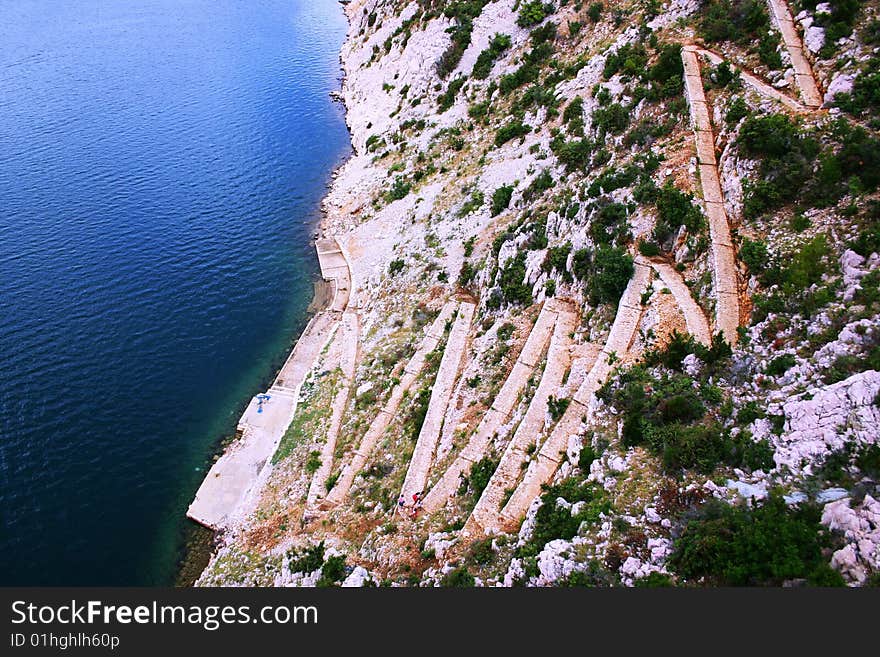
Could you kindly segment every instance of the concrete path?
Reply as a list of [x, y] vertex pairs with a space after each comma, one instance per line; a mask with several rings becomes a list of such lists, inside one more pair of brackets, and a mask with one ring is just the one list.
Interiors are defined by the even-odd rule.
[[613, 369], [613, 358], [621, 358], [627, 353], [635, 335], [642, 314], [641, 295], [650, 282], [652, 268], [640, 255], [635, 262], [635, 272], [619, 302], [617, 314], [606, 343], [593, 366], [571, 401], [566, 411], [529, 465], [523, 478], [500, 513], [494, 530], [513, 531], [518, 527], [533, 500], [540, 495], [542, 485], [551, 481], [556, 471], [563, 460], [569, 437], [578, 433], [583, 420], [589, 415], [597, 392]]
[[710, 50], [703, 48], [695, 47], [694, 51], [706, 57], [715, 67], [724, 61], [728, 61], [731, 67], [738, 71], [743, 82], [754, 89], [758, 93], [766, 97], [777, 101], [783, 104], [790, 109], [799, 113], [806, 113], [812, 111], [816, 108], [808, 107], [798, 100], [792, 98], [781, 91], [769, 85], [753, 74], [737, 66], [722, 56]]
[[507, 445], [498, 465], [466, 523], [464, 529], [468, 533], [499, 531], [499, 512], [507, 492], [514, 487], [522, 472], [522, 465], [528, 458], [527, 451], [531, 445], [537, 445], [538, 438], [543, 430], [547, 416], [549, 398], [559, 392], [565, 374], [571, 363], [571, 334], [577, 324], [577, 317], [574, 313], [564, 312], [559, 314], [547, 354], [547, 363], [536, 391], [522, 420]]
[[[508, 418], [516, 405], [520, 395], [541, 358], [558, 321], [561, 304], [548, 300], [544, 304], [519, 356], [501, 389], [468, 442], [441, 478], [428, 493], [423, 500], [423, 507], [426, 513], [432, 513], [442, 506], [458, 489], [461, 475], [468, 473], [472, 464], [483, 458], [490, 443], [499, 428]], [[572, 321], [572, 325], [569, 331], [575, 330]]]
[[463, 302], [459, 305], [459, 310], [448, 339], [433, 386], [426, 415], [406, 474], [401, 493], [409, 501], [413, 495], [424, 491], [445, 415], [464, 356], [475, 305]]
[[313, 476], [307, 496], [306, 508], [307, 512], [313, 509], [327, 495], [326, 482], [331, 473], [338, 436], [342, 421], [351, 393], [359, 350], [359, 318], [356, 313], [348, 312], [343, 315], [340, 329], [338, 330], [336, 339], [341, 341], [342, 354], [340, 360], [340, 368], [343, 374], [344, 381], [332, 404], [332, 411], [323, 446], [321, 450], [321, 464]]
[[714, 287], [716, 297], [715, 318], [715, 331], [723, 334], [726, 340], [732, 344], [738, 339], [737, 330], [739, 323], [738, 275], [735, 261], [736, 255], [732, 241], [721, 189], [715, 153], [714, 139], [707, 102], [704, 93], [697, 50], [694, 46], [685, 46], [681, 52], [684, 66], [686, 94], [690, 105], [691, 118], [694, 130], [699, 171], [705, 209], [709, 224]]
[[802, 41], [793, 20], [792, 15], [785, 0], [768, 0], [771, 15], [782, 36], [783, 42], [789, 53], [793, 68], [795, 72], [795, 79], [801, 94], [804, 104], [810, 108], [817, 109], [822, 105], [822, 95], [819, 89], [804, 50]]
[[701, 307], [697, 304], [684, 280], [679, 272], [669, 264], [661, 261], [652, 260], [650, 264], [660, 277], [663, 282], [671, 292], [683, 314], [688, 332], [699, 342], [707, 346], [711, 345], [711, 333], [707, 319]]
[[343, 311], [348, 306], [351, 277], [347, 262], [333, 237], [322, 245], [316, 245], [321, 270], [325, 277], [334, 282], [337, 291], [331, 308], [318, 313], [310, 320], [269, 390], [270, 399], [260, 404], [258, 398], [254, 397], [239, 421], [237, 428], [238, 439], [233, 442], [211, 468], [187, 511], [188, 517], [214, 530], [225, 528], [254, 490], [255, 483], [264, 479], [260, 474], [270, 466], [270, 461], [293, 418], [302, 385], [317, 359], [337, 329], [343, 313], [333, 309], [341, 307]]
[[364, 435], [349, 464], [344, 467], [336, 484], [320, 506], [323, 510], [339, 504], [346, 499], [355, 477], [365, 466], [375, 446], [396, 414], [405, 394], [416, 380], [423, 369], [427, 355], [437, 348], [444, 335], [445, 326], [457, 308], [458, 303], [451, 301], [445, 304], [438, 316], [427, 330], [426, 334], [416, 351], [407, 364], [398, 384], [394, 386], [388, 400]]
[[322, 277], [326, 280], [334, 282], [334, 297], [329, 309], [332, 311], [343, 312], [349, 307], [352, 295], [351, 291], [353, 287], [351, 268], [345, 253], [336, 238], [325, 238], [317, 241], [316, 245]]

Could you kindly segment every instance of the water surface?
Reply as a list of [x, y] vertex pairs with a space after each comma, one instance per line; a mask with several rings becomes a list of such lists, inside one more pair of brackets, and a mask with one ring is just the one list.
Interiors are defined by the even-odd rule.
[[0, 299], [0, 584], [171, 584], [174, 580], [184, 514], [219, 436], [232, 431], [244, 402], [270, 379], [303, 324], [317, 264], [309, 242], [331, 169], [347, 154], [348, 140], [341, 110], [327, 96], [339, 83], [338, 53], [347, 24], [336, 0], [0, 0]]

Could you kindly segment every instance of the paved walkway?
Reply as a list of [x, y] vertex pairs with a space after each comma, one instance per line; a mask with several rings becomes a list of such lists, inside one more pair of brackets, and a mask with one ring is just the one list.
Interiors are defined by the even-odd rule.
[[[432, 513], [442, 506], [458, 490], [461, 474], [467, 474], [472, 464], [484, 457], [491, 441], [499, 428], [508, 418], [516, 405], [520, 395], [541, 358], [558, 321], [561, 305], [553, 301], [545, 302], [520, 354], [504, 384], [467, 444], [423, 500], [423, 506], [426, 513]], [[548, 355], [547, 368], [551, 366]], [[575, 330], [573, 324], [569, 331]]]
[[698, 341], [707, 346], [711, 345], [711, 333], [707, 319], [702, 309], [693, 298], [691, 291], [678, 271], [669, 264], [661, 261], [652, 260], [650, 264], [660, 277], [663, 282], [671, 292], [683, 314], [688, 332]]
[[334, 282], [337, 293], [331, 308], [320, 312], [312, 317], [268, 392], [271, 398], [260, 404], [258, 397], [253, 398], [239, 421], [237, 428], [238, 437], [214, 464], [203, 481], [187, 511], [188, 517], [214, 530], [225, 528], [251, 493], [265, 468], [270, 467], [270, 461], [293, 418], [302, 384], [322, 351], [334, 334], [343, 314], [333, 308], [345, 309], [349, 303], [351, 283], [350, 271], [336, 239], [325, 240], [324, 250], [317, 244], [318, 256], [323, 275]]
[[577, 323], [577, 317], [574, 313], [563, 312], [558, 315], [547, 356], [547, 363], [536, 391], [523, 418], [505, 449], [499, 463], [465, 525], [465, 531], [470, 533], [498, 531], [499, 512], [505, 500], [505, 496], [515, 485], [522, 472], [522, 465], [528, 458], [527, 450], [533, 445], [537, 446], [538, 438], [543, 430], [547, 418], [549, 397], [558, 394], [565, 374], [571, 363], [571, 335]]
[[642, 314], [641, 295], [650, 282], [651, 268], [645, 259], [640, 256], [635, 261], [635, 272], [619, 302], [617, 314], [606, 342], [595, 363], [574, 396], [565, 412], [528, 467], [521, 481], [500, 513], [495, 526], [483, 528], [505, 531], [515, 531], [533, 500], [541, 494], [541, 487], [550, 481], [563, 460], [569, 437], [578, 433], [585, 418], [589, 416], [597, 392], [612, 370], [614, 360], [627, 354], [634, 337]]
[[471, 324], [475, 308], [475, 304], [462, 302], [448, 339], [433, 386], [426, 415], [406, 474], [401, 493], [409, 501], [415, 493], [422, 493], [425, 488], [445, 415], [464, 356]]
[[326, 482], [331, 473], [338, 436], [351, 393], [359, 350], [359, 316], [353, 312], [346, 312], [343, 316], [341, 326], [337, 333], [342, 351], [339, 365], [342, 372], [344, 381], [332, 404], [331, 416], [321, 453], [321, 464], [313, 476], [307, 496], [307, 515], [326, 495]]
[[722, 333], [727, 341], [734, 344], [738, 337], [737, 331], [740, 315], [738, 289], [738, 275], [735, 261], [736, 255], [732, 241], [720, 183], [715, 152], [714, 139], [707, 102], [704, 93], [697, 48], [693, 46], [685, 46], [681, 52], [685, 73], [686, 93], [690, 104], [691, 118], [694, 130], [699, 171], [705, 209], [709, 224], [715, 298], [715, 332]]
[[737, 66], [719, 54], [705, 48], [694, 47], [694, 52], [706, 57], [715, 67], [726, 60], [730, 66], [738, 71], [743, 82], [752, 88], [758, 93], [766, 97], [779, 102], [783, 104], [790, 109], [799, 113], [806, 113], [814, 110], [815, 108], [808, 107], [796, 99], [792, 98], [786, 94], [763, 81], [759, 78], [751, 73]]
[[771, 15], [782, 35], [783, 42], [789, 53], [795, 73], [795, 79], [805, 105], [810, 108], [817, 109], [822, 105], [822, 95], [815, 80], [812, 69], [806, 56], [800, 36], [793, 20], [792, 15], [785, 0], [768, 0]]
[[437, 348], [444, 335], [446, 324], [456, 310], [458, 303], [451, 301], [445, 304], [438, 316], [427, 330], [426, 334], [416, 351], [407, 364], [398, 384], [394, 387], [388, 400], [364, 435], [349, 464], [342, 469], [339, 479], [322, 504], [321, 509], [330, 508], [343, 502], [347, 497], [355, 477], [365, 466], [376, 444], [396, 414], [405, 394], [416, 380], [423, 369], [427, 355]]

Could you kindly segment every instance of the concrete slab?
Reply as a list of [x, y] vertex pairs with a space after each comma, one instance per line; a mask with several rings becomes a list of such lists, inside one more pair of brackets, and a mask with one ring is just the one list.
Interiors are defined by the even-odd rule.
[[410, 500], [413, 494], [424, 492], [446, 410], [454, 387], [466, 348], [471, 323], [475, 309], [474, 304], [462, 302], [459, 307], [459, 311], [450, 333], [433, 386], [428, 408], [407, 472], [401, 492], [406, 500]]

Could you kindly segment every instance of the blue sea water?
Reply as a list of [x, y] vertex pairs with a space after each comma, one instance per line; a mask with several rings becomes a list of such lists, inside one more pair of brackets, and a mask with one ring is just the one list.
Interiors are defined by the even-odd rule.
[[270, 380], [304, 323], [317, 267], [310, 240], [331, 170], [349, 153], [342, 109], [327, 96], [339, 83], [338, 53], [347, 25], [337, 0], [0, 0], [0, 585], [165, 585], [173, 583], [186, 510], [219, 437], [232, 432], [244, 402]]

